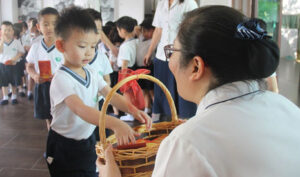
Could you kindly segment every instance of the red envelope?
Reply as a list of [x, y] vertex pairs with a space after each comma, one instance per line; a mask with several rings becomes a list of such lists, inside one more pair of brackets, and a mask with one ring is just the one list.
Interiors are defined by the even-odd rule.
[[51, 66], [50, 60], [45, 60], [47, 61], [38, 61], [39, 68], [40, 72], [40, 77], [46, 80], [48, 80], [52, 77]]

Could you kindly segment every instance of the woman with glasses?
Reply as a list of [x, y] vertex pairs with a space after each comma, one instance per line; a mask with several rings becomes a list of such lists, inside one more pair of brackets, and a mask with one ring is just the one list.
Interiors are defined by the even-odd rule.
[[[179, 32], [173, 46], [165, 46], [165, 52], [170, 59], [169, 66], [175, 77], [179, 94], [185, 99], [198, 104], [196, 115], [185, 123], [176, 128], [172, 132], [161, 144], [156, 157], [155, 168], [152, 176], [157, 177], [294, 177], [300, 176], [300, 109], [281, 95], [268, 91], [264, 86], [263, 79], [275, 71], [279, 62], [279, 50], [277, 46], [267, 35], [263, 22], [256, 19], [249, 19], [234, 9], [223, 6], [207, 6], [188, 13], [180, 26]], [[106, 152], [107, 164], [102, 166], [98, 160], [101, 174], [115, 177], [120, 176], [110, 148]]]
[[[154, 76], [164, 83], [169, 90], [172, 96], [176, 106], [178, 114], [180, 118], [189, 118], [194, 116], [197, 108], [196, 104], [187, 101], [181, 98], [178, 94], [176, 87], [176, 83], [173, 75], [169, 69], [167, 60], [164, 53], [164, 46], [168, 45], [173, 43], [176, 37], [178, 31], [178, 27], [185, 13], [194, 9], [197, 8], [197, 4], [195, 0], [160, 0], [157, 5], [157, 6], [153, 22], [153, 26], [155, 26], [155, 30], [152, 39], [151, 44], [146, 55], [144, 59], [144, 63], [149, 66], [152, 54], [157, 46], [156, 56], [153, 61], [154, 67]], [[161, 117], [165, 116], [170, 117], [171, 114], [167, 100], [162, 90], [156, 85], [154, 85], [154, 101], [152, 111], [152, 115], [153, 121], [157, 121]]]

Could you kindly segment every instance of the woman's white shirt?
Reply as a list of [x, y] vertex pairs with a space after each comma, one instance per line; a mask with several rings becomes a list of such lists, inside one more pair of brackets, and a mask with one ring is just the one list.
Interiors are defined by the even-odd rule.
[[237, 82], [220, 87], [209, 92], [202, 100], [194, 117], [182, 125], [176, 128], [161, 144], [157, 155], [153, 177], [197, 177], [201, 176], [210, 177], [280, 177], [285, 176], [292, 177], [296, 177], [300, 176], [299, 166], [300, 162], [300, 109], [288, 100], [282, 96], [268, 91], [259, 91], [259, 86], [257, 82], [253, 81], [248, 86], [246, 82]]
[[179, 25], [183, 19], [183, 17], [184, 13], [188, 12], [198, 7], [197, 3], [193, 0], [186, 0], [182, 3], [179, 2], [179, 0], [174, 0], [170, 8], [169, 7], [168, 0], [160, 0], [157, 6], [156, 11], [153, 22], [153, 26], [160, 28], [162, 28], [162, 33], [160, 41], [157, 48], [156, 58], [157, 58], [164, 61], [166, 60], [163, 47], [169, 44], [173, 44], [178, 32], [178, 29]]

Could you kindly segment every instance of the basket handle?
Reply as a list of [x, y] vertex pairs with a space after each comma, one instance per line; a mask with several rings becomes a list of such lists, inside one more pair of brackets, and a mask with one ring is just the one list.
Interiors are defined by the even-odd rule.
[[108, 106], [109, 103], [112, 98], [112, 97], [119, 88], [126, 83], [132, 80], [144, 79], [152, 81], [158, 85], [162, 90], [165, 94], [167, 98], [171, 111], [172, 122], [177, 122], [178, 120], [176, 109], [174, 102], [171, 95], [169, 91], [163, 83], [154, 77], [149, 75], [143, 74], [139, 74], [137, 75], [133, 75], [125, 78], [116, 84], [112, 89], [107, 95], [103, 104], [102, 109], [100, 116], [99, 123], [99, 130], [100, 140], [101, 142], [104, 146], [105, 149], [107, 145], [106, 142], [105, 123], [105, 117]]

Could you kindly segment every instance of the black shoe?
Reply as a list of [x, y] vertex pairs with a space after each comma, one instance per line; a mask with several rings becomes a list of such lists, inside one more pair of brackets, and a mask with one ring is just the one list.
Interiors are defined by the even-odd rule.
[[8, 97], [11, 97], [12, 96], [12, 92], [10, 92], [9, 94], [8, 92]]
[[14, 105], [18, 104], [18, 100], [16, 99], [12, 99], [12, 105]]
[[27, 88], [26, 84], [24, 87], [23, 85], [23, 89], [27, 89]]
[[28, 97], [28, 99], [29, 101], [33, 100], [33, 94], [29, 94]]
[[26, 96], [24, 92], [19, 92], [19, 96], [21, 97], [25, 97]]
[[0, 105], [7, 105], [9, 103], [8, 100], [1, 100], [0, 103]]

